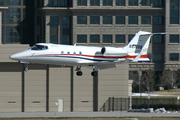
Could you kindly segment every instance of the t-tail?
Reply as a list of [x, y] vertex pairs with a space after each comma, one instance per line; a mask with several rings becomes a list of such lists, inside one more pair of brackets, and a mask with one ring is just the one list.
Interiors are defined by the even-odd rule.
[[150, 41], [150, 39], [153, 34], [149, 32], [141, 31], [139, 31], [133, 38], [129, 43], [128, 45], [123, 48], [128, 52], [128, 57], [126, 58], [133, 62], [150, 62], [150, 59], [149, 59], [147, 54]]

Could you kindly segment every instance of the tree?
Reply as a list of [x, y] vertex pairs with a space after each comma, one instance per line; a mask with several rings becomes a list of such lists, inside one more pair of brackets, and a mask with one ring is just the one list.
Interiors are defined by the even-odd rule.
[[159, 75], [160, 83], [160, 85], [166, 87], [164, 86], [168, 86], [168, 90], [169, 90], [169, 86], [171, 78], [171, 70], [170, 69], [167, 69], [163, 70], [163, 71], [161, 75]]
[[155, 71], [151, 69], [147, 69], [149, 70], [146, 70], [142, 76], [143, 78], [143, 83], [149, 95], [149, 92], [153, 90], [154, 83]]
[[138, 84], [139, 89], [139, 93], [141, 93], [141, 84], [142, 82], [141, 71], [133, 71], [131, 72], [130, 73], [130, 79], [133, 79], [133, 88], [137, 86]]

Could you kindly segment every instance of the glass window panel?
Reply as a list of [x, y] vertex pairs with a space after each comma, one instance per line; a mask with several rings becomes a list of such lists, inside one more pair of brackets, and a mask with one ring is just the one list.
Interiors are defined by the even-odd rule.
[[153, 35], [153, 43], [163, 43], [163, 35]]
[[112, 24], [112, 16], [103, 16], [103, 24]]
[[0, 6], [3, 6], [4, 4], [4, 0], [0, 0]]
[[103, 35], [103, 43], [112, 43], [112, 35]]
[[153, 0], [153, 6], [156, 7], [163, 7], [163, 1], [165, 0]]
[[14, 27], [8, 27], [10, 26], [6, 27], [6, 41], [3, 43], [19, 43], [20, 41], [20, 36], [16, 28]]
[[141, 0], [141, 5], [144, 6], [150, 6], [151, 4], [151, 0]]
[[21, 5], [21, 0], [6, 0], [6, 5], [13, 6], [17, 6]]
[[129, 0], [129, 6], [138, 6], [138, 0]]
[[128, 35], [128, 42], [129, 42], [133, 39], [134, 35]]
[[70, 43], [70, 36], [68, 35], [63, 35], [62, 44], [64, 44], [69, 45]]
[[163, 17], [161, 16], [154, 16], [153, 19], [153, 24], [156, 25], [163, 25], [164, 24], [163, 19]]
[[129, 16], [129, 24], [138, 24], [138, 16]]
[[163, 62], [163, 54], [159, 53], [155, 53], [157, 54], [153, 54], [153, 62]]
[[116, 0], [116, 6], [125, 6], [125, 0]]
[[80, 6], [87, 6], [87, 0], [77, 0], [77, 5]]
[[125, 35], [116, 35], [116, 43], [125, 43]]
[[179, 43], [179, 35], [170, 35], [169, 42], [172, 43]]
[[149, 16], [142, 16], [141, 19], [141, 24], [151, 24], [151, 17]]
[[116, 24], [125, 24], [125, 16], [116, 16]]
[[6, 24], [16, 24], [20, 23], [21, 19], [21, 9], [19, 8], [10, 8], [6, 10]]
[[100, 22], [99, 16], [90, 16], [90, 24], [99, 24]]
[[57, 26], [58, 22], [58, 16], [50, 16], [50, 25], [56, 24]]
[[77, 35], [77, 43], [87, 43], [87, 35]]
[[85, 16], [77, 16], [77, 24], [87, 24], [87, 17]]
[[112, 6], [112, 4], [113, 0], [103, 0], [103, 6]]
[[99, 6], [100, 4], [100, 0], [90, 0], [90, 5], [93, 6]]
[[179, 61], [179, 53], [170, 53], [169, 56], [169, 60], [172, 61]]
[[170, 0], [170, 24], [179, 24], [179, 0]]
[[90, 35], [90, 43], [100, 43], [100, 35]]
[[63, 28], [70, 28], [70, 17], [63, 17]]
[[50, 35], [50, 43], [52, 43], [57, 44], [58, 42], [58, 35]]

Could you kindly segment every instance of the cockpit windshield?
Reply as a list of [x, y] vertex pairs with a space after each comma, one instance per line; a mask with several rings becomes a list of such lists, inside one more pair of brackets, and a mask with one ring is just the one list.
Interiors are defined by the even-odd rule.
[[31, 50], [47, 50], [49, 48], [47, 46], [41, 45], [33, 45], [35, 46], [31, 47]]

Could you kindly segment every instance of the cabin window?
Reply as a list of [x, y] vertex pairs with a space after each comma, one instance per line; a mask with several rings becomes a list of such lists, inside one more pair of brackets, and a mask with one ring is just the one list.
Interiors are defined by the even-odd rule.
[[44, 50], [48, 49], [48, 47], [43, 45], [35, 45], [30, 49], [33, 50]]
[[76, 55], [76, 52], [72, 53], [75, 55]]
[[67, 53], [68, 54], [70, 54], [69, 50]]
[[82, 52], [80, 50], [79, 55], [82, 55]]
[[64, 54], [64, 51], [61, 51], [61, 54]]

